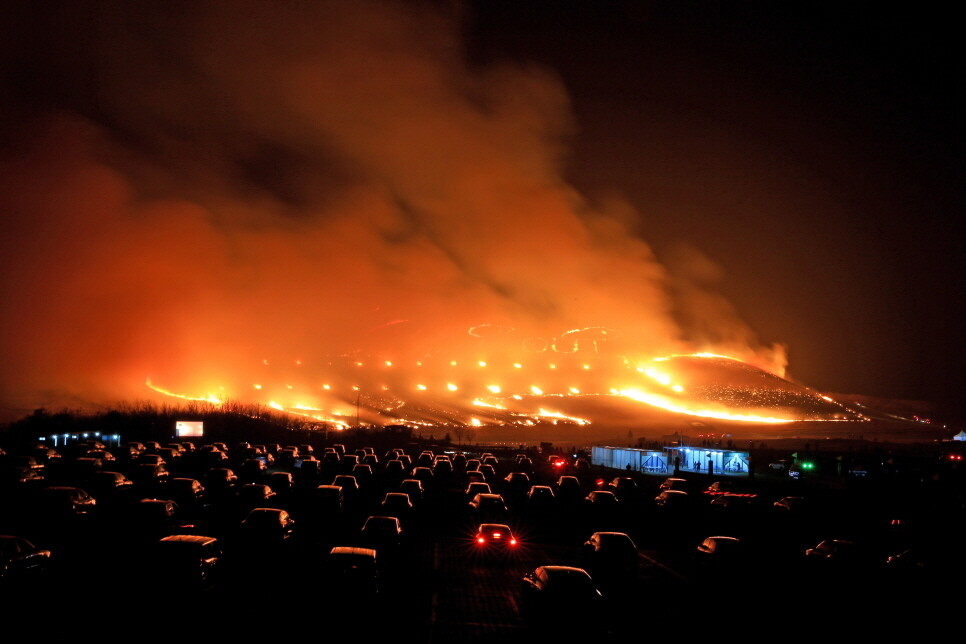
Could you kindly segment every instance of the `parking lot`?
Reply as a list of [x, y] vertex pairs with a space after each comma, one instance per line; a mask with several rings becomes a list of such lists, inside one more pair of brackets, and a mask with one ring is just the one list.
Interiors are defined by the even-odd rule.
[[[7, 565], [3, 581], [4, 607], [10, 619], [65, 634], [80, 628], [140, 628], [160, 619], [172, 633], [190, 618], [194, 635], [315, 635], [349, 619], [359, 633], [404, 633], [416, 641], [522, 641], [542, 632], [581, 633], [614, 640], [650, 633], [669, 636], [696, 628], [728, 629], [730, 614], [739, 628], [769, 628], [787, 621], [789, 610], [806, 611], [795, 618], [862, 615], [867, 627], [877, 623], [872, 606], [901, 605], [906, 612], [889, 614], [890, 620], [913, 620], [920, 610], [942, 612], [954, 596], [944, 589], [962, 576], [961, 554], [945, 546], [962, 536], [961, 489], [932, 481], [836, 487], [769, 474], [745, 480], [729, 494], [710, 494], [714, 476], [685, 475], [679, 486], [687, 497], [683, 505], [657, 505], [664, 478], [591, 466], [577, 470], [571, 457], [557, 467], [544, 455], [507, 450], [486, 459], [482, 453], [399, 448], [402, 454], [351, 447], [337, 456], [327, 455], [324, 444], [295, 456], [281, 447], [264, 468], [252, 464], [263, 450], [250, 445], [224, 446], [223, 457], [199, 445], [194, 452], [164, 453], [167, 477], [143, 477], [153, 446], [89, 466], [85, 456], [62, 454], [30, 468], [43, 478], [23, 474], [13, 451], [4, 456], [4, 505], [0, 533], [25, 538], [44, 556], [40, 569]], [[586, 569], [602, 599], [570, 606], [555, 598], [545, 610], [542, 591], [523, 579], [542, 565]], [[216, 556], [188, 554], [188, 564], [159, 549], [159, 541], [172, 534], [211, 536]], [[374, 549], [378, 563], [371, 580], [355, 570], [335, 570], [329, 556], [333, 547]], [[586, 544], [595, 532], [624, 532], [634, 544], [633, 558], [612, 562]], [[473, 470], [506, 502], [506, 514], [482, 516], [466, 492]], [[379, 503], [413, 477], [421, 478], [424, 491], [409, 510], [388, 512]], [[507, 525], [517, 543], [511, 546], [479, 542], [477, 529], [484, 520]], [[398, 515], [402, 532], [397, 536], [362, 532], [366, 518], [382, 514]], [[339, 506], [324, 505], [318, 489], [355, 476], [360, 489], [345, 493]], [[49, 499], [51, 487], [83, 489], [94, 501]], [[573, 498], [561, 493], [561, 477], [575, 477], [579, 491]], [[534, 501], [533, 486], [549, 486], [553, 501]], [[99, 473], [113, 471], [132, 483], [107, 485]], [[269, 526], [256, 528], [250, 512], [263, 507]], [[711, 544], [709, 537], [733, 537]]]

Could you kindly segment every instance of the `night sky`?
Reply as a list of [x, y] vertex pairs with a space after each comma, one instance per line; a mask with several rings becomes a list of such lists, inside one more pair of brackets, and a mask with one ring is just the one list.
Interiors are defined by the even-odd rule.
[[177, 380], [190, 371], [214, 378], [264, 357], [365, 349], [426, 351], [426, 339], [481, 323], [510, 325], [537, 334], [596, 324], [628, 329], [643, 353], [721, 347], [768, 368], [787, 366], [786, 377], [826, 392], [933, 401], [942, 420], [963, 420], [962, 262], [955, 225], [964, 206], [961, 43], [951, 11], [915, 4], [796, 2], [615, 2], [239, 3], [12, 2], [2, 8], [0, 181], [3, 323], [0, 405], [8, 418], [42, 405], [75, 404], [137, 394], [146, 374]]

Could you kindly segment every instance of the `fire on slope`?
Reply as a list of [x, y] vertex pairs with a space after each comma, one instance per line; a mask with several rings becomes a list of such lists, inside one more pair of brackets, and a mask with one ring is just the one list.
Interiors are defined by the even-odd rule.
[[512, 357], [507, 353], [446, 358], [428, 354], [417, 360], [358, 354], [329, 359], [316, 366], [299, 360], [289, 362], [285, 370], [265, 359], [255, 382], [232, 386], [221, 384], [200, 394], [177, 393], [148, 379], [145, 384], [158, 393], [188, 400], [205, 401], [218, 405], [228, 399], [255, 403], [339, 427], [399, 424], [479, 427], [552, 423], [592, 424], [601, 400], [611, 399], [613, 403], [641, 403], [675, 413], [731, 421], [768, 424], [801, 421], [831, 421], [866, 420], [862, 414], [816, 392], [739, 359], [707, 353], [640, 359], [601, 351], [595, 342], [591, 350], [560, 350], [528, 352]]

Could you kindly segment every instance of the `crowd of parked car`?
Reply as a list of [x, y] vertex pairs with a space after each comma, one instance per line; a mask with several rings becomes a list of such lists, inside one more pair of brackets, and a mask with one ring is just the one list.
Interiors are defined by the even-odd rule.
[[740, 588], [771, 583], [779, 569], [784, 578], [819, 585], [858, 578], [890, 587], [933, 587], [962, 573], [963, 555], [950, 544], [963, 533], [962, 490], [823, 489], [800, 482], [693, 476], [649, 476], [636, 472], [604, 470], [574, 456], [509, 449], [496, 453], [408, 445], [384, 450], [363, 446], [140, 442], [112, 446], [90, 440], [55, 449], [40, 443], [28, 449], [0, 449], [0, 554], [2, 587], [40, 594], [55, 587], [81, 591], [93, 583], [137, 593], [179, 592], [199, 595], [264, 591], [266, 584], [299, 583], [319, 576], [318, 593], [338, 607], [357, 606], [361, 597], [374, 601], [406, 591], [392, 574], [433, 540], [466, 539], [473, 556], [503, 560], [535, 544], [575, 544], [576, 557], [522, 570], [514, 593], [524, 620], [550, 623], [569, 611], [593, 611], [612, 594], [640, 581], [640, 562], [651, 561], [670, 570], [684, 583]]

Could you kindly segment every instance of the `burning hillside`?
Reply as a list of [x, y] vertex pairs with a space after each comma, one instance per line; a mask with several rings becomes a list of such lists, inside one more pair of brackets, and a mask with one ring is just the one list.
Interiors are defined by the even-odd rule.
[[625, 407], [635, 403], [686, 415], [740, 422], [775, 423], [864, 419], [861, 415], [824, 396], [742, 361], [712, 354], [681, 355], [638, 361], [597, 348], [605, 330], [582, 330], [581, 334], [598, 336], [594, 352], [565, 354], [549, 352], [529, 353], [515, 361], [489, 358], [443, 360], [429, 355], [418, 361], [396, 361], [374, 357], [334, 360], [315, 367], [301, 362], [285, 381], [277, 381], [267, 360], [260, 381], [235, 390], [221, 387], [206, 393], [179, 394], [148, 381], [148, 386], [165, 395], [220, 404], [224, 399], [241, 397], [289, 413], [343, 427], [359, 424], [453, 425], [458, 426], [532, 426], [539, 423], [589, 425], [612, 414], [608, 407]]

